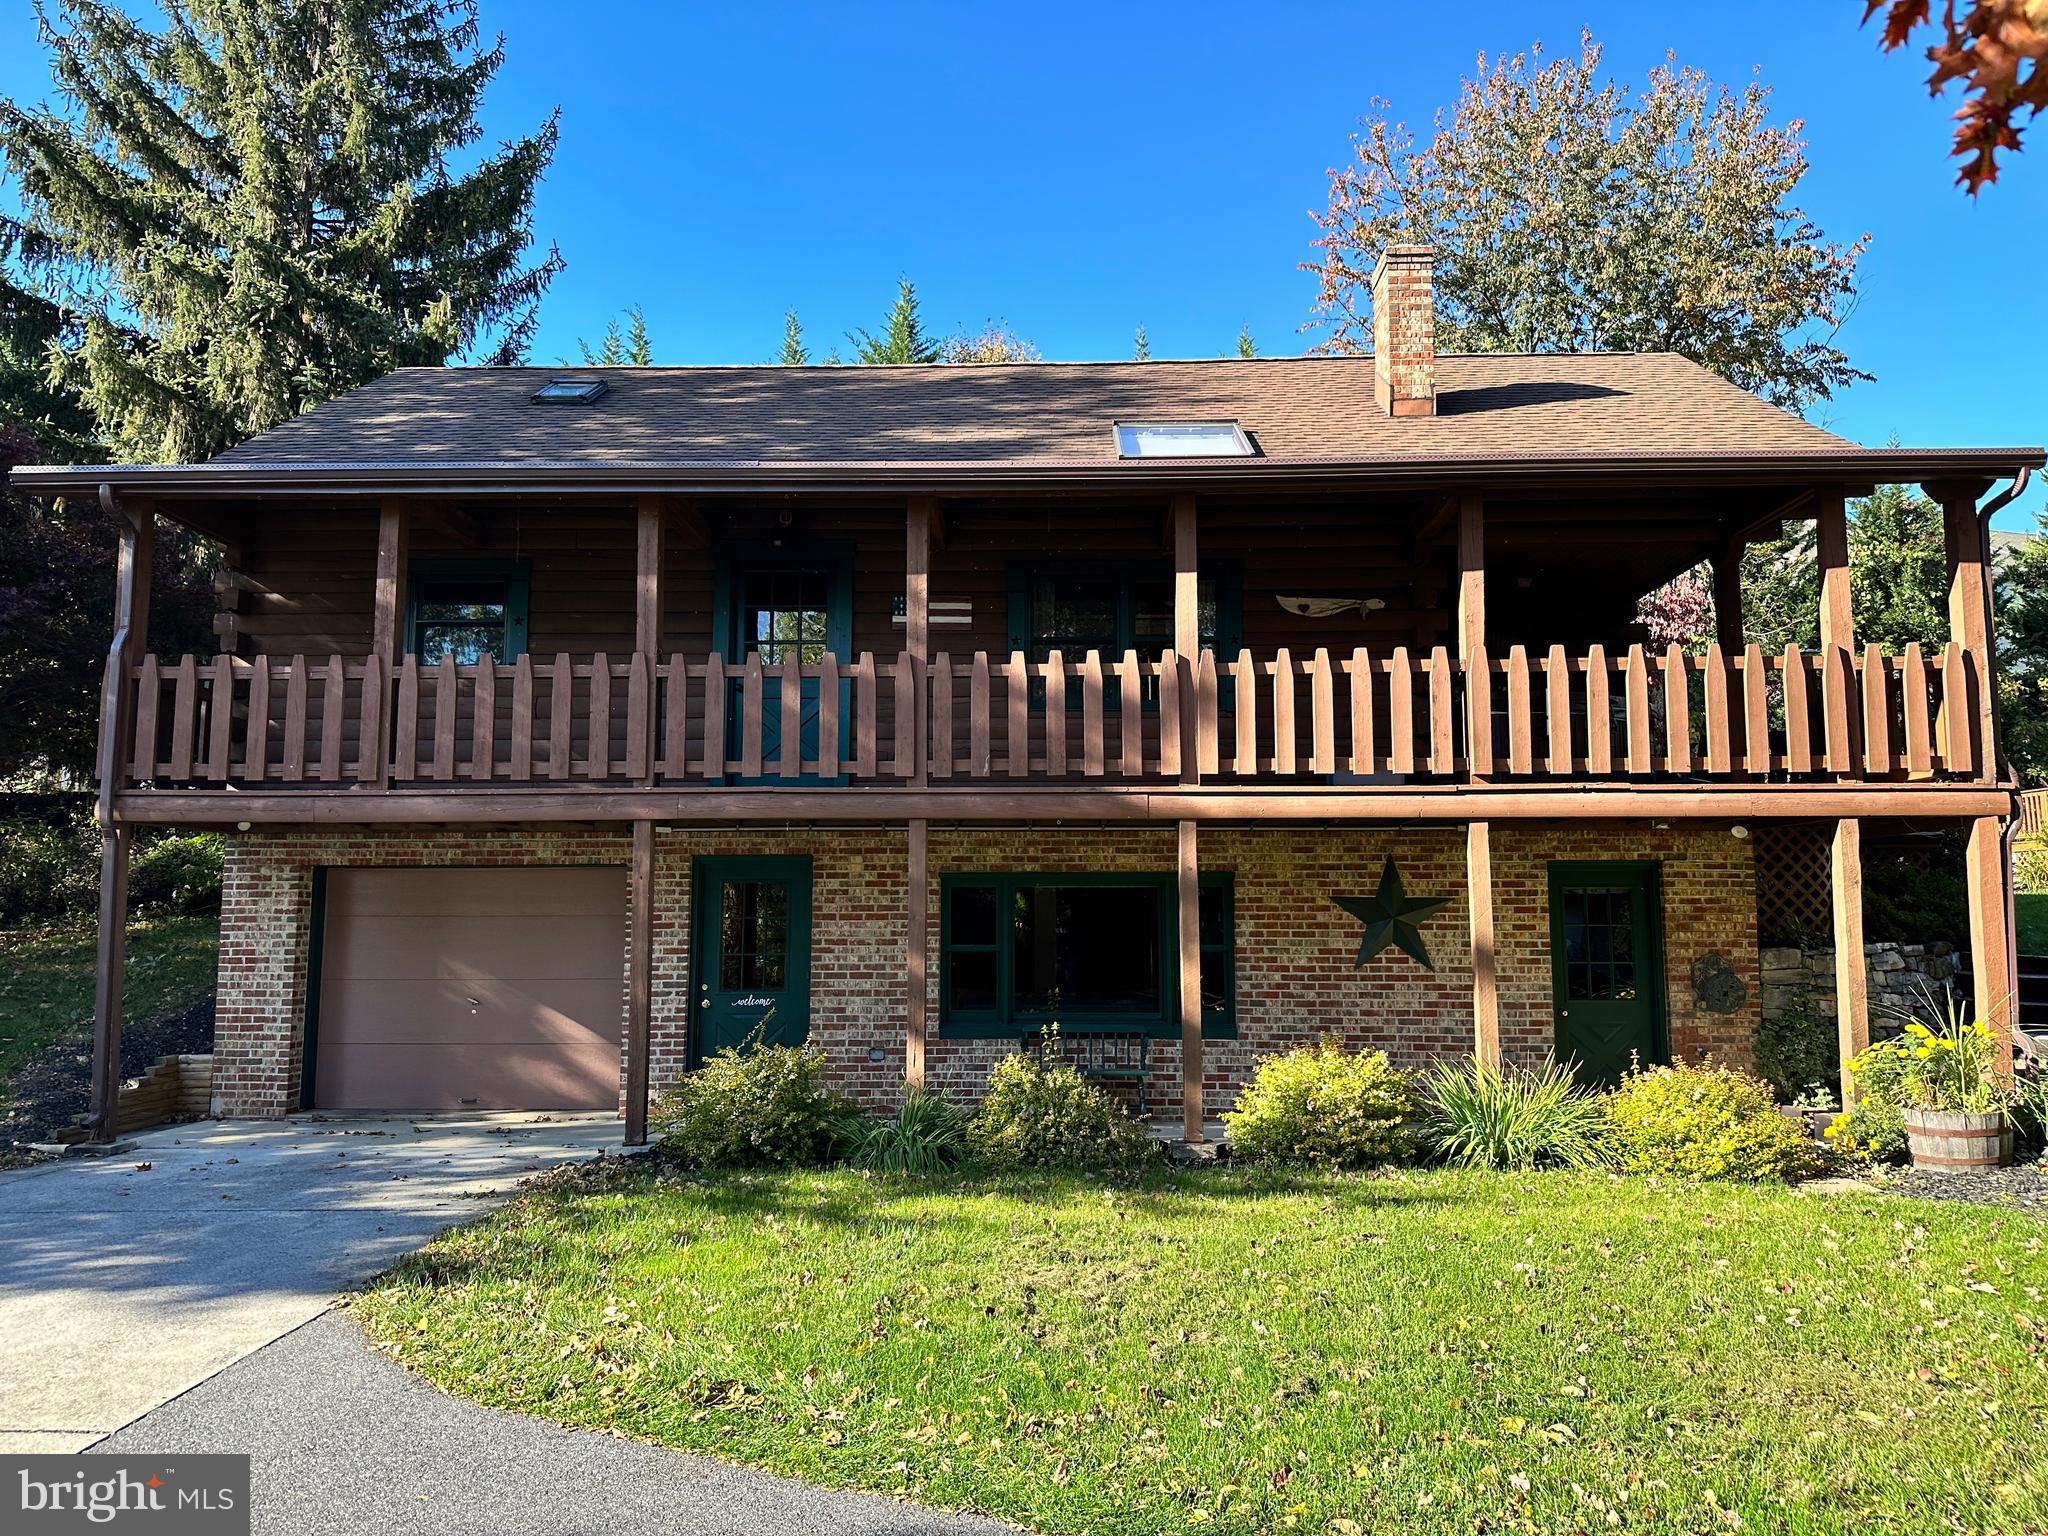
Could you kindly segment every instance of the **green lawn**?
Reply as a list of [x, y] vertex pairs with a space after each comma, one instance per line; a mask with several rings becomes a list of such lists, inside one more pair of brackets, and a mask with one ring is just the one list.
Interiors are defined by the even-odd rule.
[[2048, 1224], [1982, 1209], [1868, 1194], [1804, 1195], [1781, 1188], [1681, 1187], [1596, 1175], [1501, 1176], [1431, 1170], [1370, 1178], [1205, 1172], [1120, 1191], [1081, 1181], [916, 1185], [838, 1172], [689, 1181], [614, 1167], [600, 1178], [555, 1180], [478, 1226], [451, 1231], [377, 1283], [355, 1307], [390, 1352], [452, 1392], [578, 1425], [610, 1429], [838, 1485], [985, 1511], [1047, 1532], [1148, 1533], [1203, 1525], [1230, 1532], [2038, 1531], [2048, 1524]]
[[[90, 1029], [93, 1005], [95, 942], [93, 932], [68, 931], [0, 934], [0, 1100], [4, 1100], [7, 1082], [21, 1065], [64, 1036]], [[165, 918], [131, 925], [123, 1013], [130, 1022], [152, 1019], [187, 1007], [214, 991], [219, 919], [207, 916]]]
[[2023, 955], [2048, 955], [2048, 894], [2017, 893], [2014, 897], [2018, 946]]

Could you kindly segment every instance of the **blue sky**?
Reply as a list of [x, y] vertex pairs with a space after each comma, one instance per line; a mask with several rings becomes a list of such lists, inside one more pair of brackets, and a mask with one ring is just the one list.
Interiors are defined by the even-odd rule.
[[[663, 363], [769, 361], [780, 345], [783, 310], [797, 308], [815, 354], [881, 319], [900, 273], [916, 281], [928, 322], [948, 331], [1000, 317], [1054, 359], [1123, 357], [1143, 321], [1156, 356], [1220, 355], [1247, 324], [1266, 354], [1300, 351], [1315, 283], [1302, 271], [1327, 176], [1375, 96], [1418, 127], [1451, 101], [1479, 51], [1572, 50], [1582, 24], [1606, 44], [1609, 70], [1634, 82], [1669, 50], [1733, 87], [1755, 76], [1771, 87], [1779, 119], [1804, 118], [1812, 165], [1800, 201], [1831, 237], [1873, 236], [1840, 345], [1875, 378], [1814, 409], [1821, 424], [1867, 444], [1988, 445], [2048, 440], [2048, 405], [2034, 324], [1999, 313], [2003, 302], [2034, 313], [2048, 237], [2048, 125], [1975, 204], [1955, 186], [1946, 148], [1954, 100], [1929, 100], [1917, 56], [1880, 54], [1854, 0], [1727, 1], [1714, 7], [1591, 3], [1159, 5], [610, 5], [483, 0], [483, 24], [506, 35], [509, 57], [488, 102], [487, 130], [508, 137], [562, 107], [562, 146], [537, 205], [537, 225], [569, 261], [544, 307], [536, 358], [569, 356], [625, 305], [642, 305]], [[48, 80], [24, 3], [0, 24], [0, 91], [40, 96]], [[2026, 527], [2045, 501], [2039, 488], [1999, 523]]]

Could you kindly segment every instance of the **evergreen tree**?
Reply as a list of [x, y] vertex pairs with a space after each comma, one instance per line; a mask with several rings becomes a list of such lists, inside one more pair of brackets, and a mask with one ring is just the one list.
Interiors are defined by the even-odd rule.
[[106, 455], [96, 439], [94, 422], [75, 394], [50, 380], [50, 351], [77, 344], [81, 329], [54, 303], [13, 280], [20, 268], [12, 258], [25, 237], [18, 223], [0, 217], [0, 430], [20, 429], [19, 442], [34, 441], [36, 452], [49, 462], [96, 462]]
[[593, 350], [588, 343], [579, 339], [578, 346], [583, 365], [616, 367], [625, 366], [646, 367], [652, 365], [651, 346], [643, 312], [637, 305], [627, 310], [627, 324], [623, 332], [616, 318], [609, 322], [600, 347]]
[[60, 355], [60, 376], [88, 405], [112, 453], [133, 460], [198, 460], [399, 365], [440, 365], [453, 358], [510, 361], [523, 354], [540, 296], [562, 264], [554, 251], [530, 261], [532, 195], [557, 143], [555, 119], [460, 172], [451, 161], [478, 138], [480, 97], [502, 61], [502, 42], [480, 47], [475, 0], [160, 0], [161, 31], [94, 0], [37, 5], [63, 108], [0, 102], [0, 154], [17, 179], [44, 292], [84, 317], [81, 337]]
[[1152, 360], [1146, 328], [1142, 322], [1137, 327], [1134, 339], [1134, 360], [1142, 362]]
[[848, 333], [859, 363], [871, 365], [929, 364], [939, 360], [943, 344], [926, 336], [922, 326], [914, 286], [907, 278], [899, 279], [899, 292], [887, 318], [884, 333], [879, 337], [865, 330]]
[[796, 311], [792, 308], [785, 312], [785, 334], [779, 362], [784, 366], [801, 367], [808, 363], [809, 355], [802, 343], [802, 332]]
[[1258, 355], [1256, 345], [1247, 325], [1241, 325], [1236, 341], [1236, 356], [1245, 359], [1254, 358]]

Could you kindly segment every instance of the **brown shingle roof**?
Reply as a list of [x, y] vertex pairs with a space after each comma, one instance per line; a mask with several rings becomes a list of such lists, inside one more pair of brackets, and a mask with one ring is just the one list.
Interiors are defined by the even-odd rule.
[[[1439, 414], [1433, 418], [1391, 420], [1374, 405], [1370, 357], [897, 368], [831, 367], [404, 369], [350, 393], [221, 455], [220, 465], [554, 463], [1108, 463], [1116, 460], [1113, 421], [1234, 418], [1251, 434], [1265, 460], [1492, 459], [1514, 457], [1832, 453], [1853, 445], [1740, 390], [1681, 357], [1665, 354], [1450, 355], [1438, 361]], [[595, 404], [534, 404], [531, 393], [550, 377], [603, 375], [610, 388]]]

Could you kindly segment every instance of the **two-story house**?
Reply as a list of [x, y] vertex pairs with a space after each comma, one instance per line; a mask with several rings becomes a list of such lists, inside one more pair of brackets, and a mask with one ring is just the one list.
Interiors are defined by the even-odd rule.
[[[848, 1091], [877, 1105], [920, 1083], [968, 1100], [999, 1056], [1045, 1035], [1197, 1138], [1261, 1055], [1327, 1031], [1410, 1062], [1463, 1051], [1526, 1061], [1553, 1050], [1605, 1080], [1636, 1059], [1747, 1055], [1758, 1006], [1755, 829], [1818, 821], [1832, 839], [1842, 1050], [1865, 1039], [1858, 848], [1870, 818], [1967, 825], [1978, 1011], [2006, 1028], [2009, 940], [2001, 841], [2013, 796], [1994, 741], [1985, 528], [1997, 483], [2041, 466], [2041, 450], [1867, 450], [1668, 355], [1436, 355], [1428, 251], [1402, 247], [1379, 266], [1374, 356], [994, 367], [401, 370], [200, 465], [20, 468], [20, 488], [103, 499], [126, 515], [100, 770], [106, 827], [99, 1041], [101, 1111], [115, 1088], [127, 840], [140, 824], [222, 827], [228, 836], [214, 1069], [217, 1111], [615, 1107], [638, 1139], [650, 1087], [725, 1045], [808, 1040]], [[1947, 511], [1952, 633], [1946, 646], [1884, 656], [1852, 634], [1844, 499], [1893, 481], [1924, 484]], [[228, 551], [216, 657], [146, 654], [147, 571], [156, 518], [205, 532]], [[1818, 524], [1821, 648], [1765, 654], [1741, 633], [1740, 552], [1798, 518]], [[1632, 622], [1639, 596], [1704, 559], [1716, 570], [1718, 644], [1647, 650]]]

